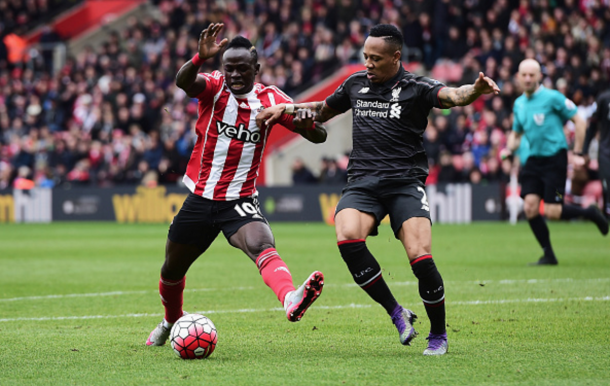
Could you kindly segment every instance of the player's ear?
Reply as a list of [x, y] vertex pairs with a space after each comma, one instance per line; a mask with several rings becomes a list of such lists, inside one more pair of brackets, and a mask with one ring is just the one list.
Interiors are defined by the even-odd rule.
[[255, 75], [257, 75], [260, 71], [260, 65], [261, 64], [257, 63], [254, 65], [255, 71]]
[[398, 63], [401, 59], [402, 54], [400, 50], [396, 50], [393, 55], [393, 62], [394, 64]]

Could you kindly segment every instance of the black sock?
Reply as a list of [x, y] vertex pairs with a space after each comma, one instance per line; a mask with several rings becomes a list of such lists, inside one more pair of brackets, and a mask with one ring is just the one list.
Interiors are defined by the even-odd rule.
[[419, 281], [419, 292], [425, 307], [428, 316], [430, 320], [431, 326], [430, 332], [434, 334], [442, 334], [446, 332], [445, 321], [445, 301], [444, 286], [442, 278], [436, 267], [431, 255], [423, 255], [411, 262], [413, 272]]
[[583, 208], [578, 206], [570, 205], [562, 205], [561, 220], [568, 220], [576, 218], [583, 217], [590, 220], [592, 219], [592, 212], [587, 208]]
[[338, 245], [341, 255], [348, 267], [356, 283], [374, 300], [383, 306], [390, 315], [398, 304], [384, 280], [382, 276], [381, 269], [377, 261], [367, 248], [364, 240], [347, 240], [338, 243]]
[[530, 226], [536, 238], [543, 250], [545, 256], [554, 256], [554, 252], [551, 245], [550, 238], [549, 230], [547, 225], [545, 221], [541, 215], [537, 215], [537, 216], [528, 220]]

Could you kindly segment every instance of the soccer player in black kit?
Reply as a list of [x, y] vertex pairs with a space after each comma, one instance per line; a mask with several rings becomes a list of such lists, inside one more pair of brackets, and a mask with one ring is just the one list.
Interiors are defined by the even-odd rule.
[[599, 130], [598, 168], [599, 177], [602, 184], [603, 194], [603, 211], [606, 217], [610, 220], [610, 88], [599, 95], [597, 99], [597, 109], [591, 120], [591, 124], [588, 129], [586, 135], [583, 153], [587, 155], [590, 142]]
[[262, 124], [272, 124], [283, 114], [293, 114], [297, 109], [308, 108], [316, 113], [315, 120], [321, 122], [352, 109], [353, 119], [353, 147], [348, 168], [348, 182], [336, 209], [335, 222], [339, 250], [356, 283], [374, 300], [384, 307], [398, 330], [401, 344], [408, 345], [417, 334], [412, 326], [417, 316], [399, 304], [384, 281], [380, 266], [366, 246], [366, 236], [377, 234], [380, 221], [388, 214], [395, 237], [403, 243], [413, 271], [419, 282], [419, 292], [431, 323], [425, 355], [444, 355], [447, 351], [447, 341], [444, 299], [444, 284], [431, 256], [431, 221], [425, 190], [425, 182], [428, 175], [427, 157], [424, 149], [422, 136], [427, 124], [429, 112], [433, 107], [442, 108], [468, 105], [482, 94], [499, 93], [499, 89], [495, 82], [481, 74], [473, 85], [451, 88], [435, 80], [405, 71], [401, 64], [402, 33], [393, 25], [377, 25], [371, 29], [363, 50], [366, 69], [350, 76], [326, 101], [289, 105], [277, 105], [260, 112], [256, 119]]

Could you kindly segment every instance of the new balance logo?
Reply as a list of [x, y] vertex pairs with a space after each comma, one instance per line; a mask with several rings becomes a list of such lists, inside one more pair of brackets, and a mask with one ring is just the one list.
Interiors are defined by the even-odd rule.
[[369, 89], [369, 87], [364, 87], [357, 92], [360, 93], [364, 94], [368, 93]]
[[240, 123], [237, 128], [221, 121], [216, 121], [216, 124], [219, 135], [223, 134], [230, 138], [236, 139], [240, 141], [254, 143], [258, 143], [261, 139], [261, 135], [259, 131], [249, 131], [243, 123]]
[[390, 112], [390, 118], [396, 118], [400, 119], [401, 112], [402, 108], [398, 103], [394, 103], [396, 104], [391, 105]]

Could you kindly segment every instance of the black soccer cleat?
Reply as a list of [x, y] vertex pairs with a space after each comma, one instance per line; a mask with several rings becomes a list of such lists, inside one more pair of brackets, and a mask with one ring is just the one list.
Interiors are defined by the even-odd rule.
[[609, 225], [608, 220], [601, 211], [596, 205], [590, 205], [588, 208], [593, 214], [592, 220], [596, 225], [601, 233], [605, 236], [609, 233]]
[[559, 264], [555, 256], [542, 256], [537, 262], [529, 263], [530, 266], [543, 265], [555, 265]]

